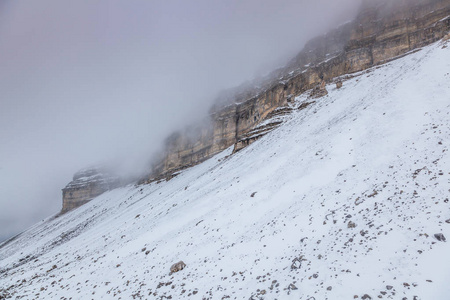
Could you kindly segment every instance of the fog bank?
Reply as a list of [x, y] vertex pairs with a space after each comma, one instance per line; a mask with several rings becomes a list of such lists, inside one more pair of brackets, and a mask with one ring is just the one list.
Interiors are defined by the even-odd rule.
[[171, 132], [205, 116], [217, 93], [280, 66], [297, 53], [308, 39], [352, 18], [359, 5], [359, 0], [274, 1], [262, 0], [199, 1], [87, 0], [74, 1], [44, 0], [37, 2], [14, 0], [2, 0], [0, 6], [0, 241], [61, 210], [61, 189], [71, 180], [72, 174], [79, 169], [92, 164], [114, 161], [124, 169], [135, 173], [146, 167], [147, 161]]

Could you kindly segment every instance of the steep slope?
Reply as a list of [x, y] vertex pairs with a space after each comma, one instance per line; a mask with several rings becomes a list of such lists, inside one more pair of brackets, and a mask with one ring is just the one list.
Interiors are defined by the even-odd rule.
[[[350, 299], [357, 297], [364, 299], [449, 299], [450, 291], [447, 281], [450, 276], [449, 244], [438, 240], [434, 235], [439, 233], [450, 238], [450, 155], [450, 50], [442, 41], [388, 64], [365, 71], [346, 81], [340, 90], [328, 85], [329, 96], [313, 100], [298, 96], [292, 105], [293, 111], [281, 126], [250, 146], [231, 156], [231, 148], [167, 181], [140, 186], [129, 186], [107, 192], [74, 211], [41, 222], [15, 238], [0, 245], [0, 297], [47, 299]], [[180, 272], [169, 274], [170, 266], [182, 259], [188, 265]], [[316, 101], [303, 109], [295, 109], [310, 101]]]
[[[148, 173], [142, 177], [140, 182], [150, 182], [173, 177], [179, 171], [200, 163], [233, 145], [236, 152], [247, 146], [280, 125], [279, 121], [270, 119], [281, 112], [289, 111], [289, 105], [294, 98], [313, 88], [320, 86], [324, 81], [328, 83], [336, 82], [340, 76], [357, 72], [388, 62], [416, 49], [428, 45], [441, 39], [450, 31], [450, 0], [392, 0], [380, 1], [364, 0], [355, 19], [309, 41], [301, 51], [284, 67], [274, 71], [265, 77], [224, 92], [215, 100], [208, 117], [169, 136], [165, 142], [161, 153], [153, 157], [153, 165], [147, 169]], [[72, 191], [70, 182], [67, 192], [63, 191], [63, 213], [90, 201], [92, 192], [107, 190], [96, 182], [86, 182], [82, 185], [77, 185], [77, 191]], [[326, 93], [323, 89], [318, 91]]]
[[358, 14], [354, 20], [308, 42], [299, 54], [286, 66], [273, 72], [265, 78], [227, 93], [217, 101], [211, 111], [208, 126], [197, 124], [173, 135], [167, 139], [163, 156], [159, 164], [155, 165], [148, 179], [150, 181], [199, 163], [234, 144], [239, 147], [249, 144], [248, 135], [275, 110], [288, 104], [294, 98], [313, 88], [324, 80], [329, 83], [343, 75], [362, 71], [389, 61], [416, 49], [427, 45], [443, 38], [450, 31], [450, 0], [396, 0], [382, 1], [364, 0]]

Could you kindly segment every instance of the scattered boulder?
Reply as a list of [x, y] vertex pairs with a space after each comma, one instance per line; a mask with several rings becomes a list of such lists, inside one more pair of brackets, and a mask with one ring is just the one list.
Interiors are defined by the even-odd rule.
[[348, 228], [355, 228], [356, 226], [356, 224], [354, 222], [350, 221], [349, 221], [347, 225]]
[[336, 81], [336, 88], [339, 89], [343, 86], [343, 82], [342, 81], [338, 81], [337, 83]]
[[371, 299], [373, 298], [368, 295], [368, 294], [364, 294], [361, 298], [362, 299]]
[[436, 233], [438, 234], [434, 234], [434, 236], [437, 240], [442, 242], [446, 242], [446, 240], [445, 236], [441, 233]]
[[450, 219], [447, 219], [445, 222], [449, 224], [450, 224]]
[[186, 264], [182, 261], [180, 261], [174, 264], [170, 267], [170, 274], [175, 273], [182, 270], [186, 267]]

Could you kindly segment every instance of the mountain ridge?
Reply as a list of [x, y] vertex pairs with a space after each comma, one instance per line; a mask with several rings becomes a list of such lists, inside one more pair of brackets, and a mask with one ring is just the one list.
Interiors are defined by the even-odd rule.
[[[450, 223], [448, 191], [450, 183], [450, 128], [450, 54], [448, 41], [440, 41], [387, 64], [362, 71], [346, 81], [341, 90], [328, 83], [328, 94], [303, 109], [297, 109], [310, 100], [307, 93], [297, 97], [289, 104], [293, 109], [281, 125], [251, 145], [232, 155], [233, 146], [200, 164], [184, 170], [170, 181], [153, 182], [146, 185], [131, 185], [106, 192], [79, 208], [37, 224], [11, 242], [0, 244], [0, 296], [42, 299], [56, 298], [189, 299], [341, 299], [379, 299], [447, 299], [450, 292], [447, 282], [450, 266], [446, 257], [449, 250], [448, 243], [438, 240], [435, 234], [450, 237]], [[187, 265], [183, 270], [170, 275], [170, 266], [181, 260]]]
[[[328, 83], [337, 81], [338, 77], [361, 71], [397, 58], [419, 48], [443, 38], [450, 31], [450, 0], [433, 0], [413, 1], [396, 1], [398, 7], [391, 7], [391, 1], [379, 2], [365, 1], [356, 19], [326, 34], [313, 39], [305, 45], [304, 49], [284, 68], [273, 73], [255, 87], [239, 88], [237, 92], [227, 92], [225, 97], [219, 98], [211, 109], [211, 113], [208, 119], [173, 134], [166, 139], [164, 152], [157, 157], [151, 171], [139, 183], [146, 183], [174, 178], [179, 171], [197, 164], [234, 145], [235, 152], [249, 145], [281, 124], [276, 120], [271, 121], [279, 108], [284, 108], [287, 114], [289, 110], [289, 103], [296, 97], [317, 86], [323, 80]], [[85, 197], [69, 198], [63, 196], [63, 206], [72, 208], [89, 200]], [[89, 195], [96, 185], [87, 185], [76, 192], [80, 195]]]

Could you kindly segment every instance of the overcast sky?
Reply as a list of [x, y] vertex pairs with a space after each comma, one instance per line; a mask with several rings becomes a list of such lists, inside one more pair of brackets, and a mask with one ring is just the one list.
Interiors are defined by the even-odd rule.
[[74, 172], [88, 165], [114, 159], [130, 169], [138, 168], [157, 149], [168, 134], [205, 115], [214, 97], [220, 90], [234, 86], [278, 67], [297, 53], [308, 39], [352, 18], [358, 8], [359, 0], [271, 0], [197, 0], [193, 1], [181, 0], [79, 0], [75, 1], [47, 0], [36, 1], [0, 0], [0, 241], [18, 233], [42, 219], [58, 212], [62, 203], [61, 190], [71, 179]]

